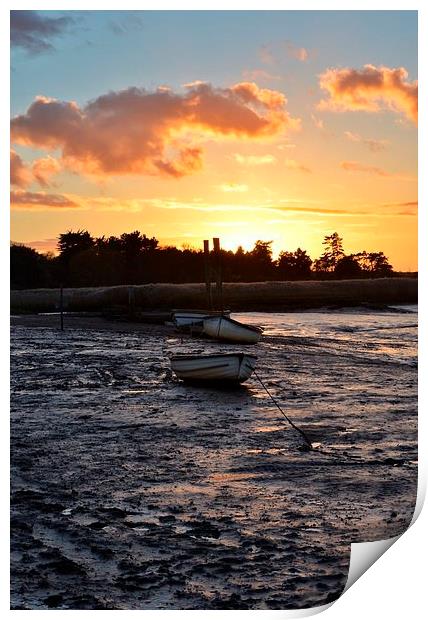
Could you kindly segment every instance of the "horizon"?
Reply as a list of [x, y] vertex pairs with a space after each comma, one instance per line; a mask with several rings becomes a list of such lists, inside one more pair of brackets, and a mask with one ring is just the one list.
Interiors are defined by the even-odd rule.
[[[195, 244], [193, 245], [185, 242], [180, 245], [172, 242], [163, 242], [154, 235], [153, 236], [157, 243], [156, 250], [166, 250], [173, 248], [180, 251], [189, 250], [189, 251], [203, 254], [204, 250], [204, 240], [201, 240], [199, 245]], [[219, 238], [221, 251], [236, 253], [240, 246], [246, 254], [251, 253], [255, 248], [258, 242], [266, 243], [270, 245], [272, 251], [271, 255], [272, 263], [276, 263], [280, 258], [282, 252], [288, 252], [288, 248], [280, 248], [276, 254], [272, 249], [273, 241], [269, 240], [257, 240], [252, 246], [247, 248], [242, 245], [235, 248], [228, 248], [223, 246], [221, 238]], [[35, 243], [35, 247], [30, 244], [21, 243], [10, 239], [10, 246], [18, 245], [28, 247], [43, 255], [51, 255], [58, 258], [61, 254], [61, 250], [59, 248], [60, 235], [55, 241], [55, 245], [51, 245], [52, 249], [44, 250], [42, 241], [40, 244]], [[68, 230], [67, 233], [89, 233], [95, 243], [100, 239], [109, 239], [106, 235], [95, 236], [91, 234], [91, 231], [84, 230], [76, 231]], [[295, 248], [302, 251], [312, 259], [313, 263], [320, 257], [311, 255], [302, 247]], [[417, 273], [417, 270], [393, 270], [393, 273]], [[144, 236], [144, 231], [125, 231], [123, 234], [128, 234], [132, 232], [137, 232]], [[345, 250], [347, 245], [342, 238], [340, 239]], [[110, 236], [120, 240], [121, 234]], [[324, 245], [328, 235], [323, 235]], [[377, 252], [383, 254], [382, 248], [378, 248]], [[210, 253], [214, 252], [213, 247], [210, 247]], [[214, 240], [208, 239], [209, 245]], [[348, 256], [346, 250], [343, 255]], [[363, 247], [360, 251], [364, 253]], [[325, 251], [325, 246], [322, 250]]]
[[164, 244], [199, 246], [204, 238], [220, 237], [223, 249], [235, 251], [239, 245], [250, 251], [257, 239], [272, 240], [274, 257], [282, 250], [293, 251], [300, 247], [313, 257], [321, 255], [324, 235], [338, 229], [347, 253], [383, 251], [396, 271], [417, 272], [417, 11], [14, 11], [12, 17], [12, 196], [11, 239], [40, 251], [52, 251], [62, 230], [88, 229], [93, 236], [114, 235], [137, 229]]

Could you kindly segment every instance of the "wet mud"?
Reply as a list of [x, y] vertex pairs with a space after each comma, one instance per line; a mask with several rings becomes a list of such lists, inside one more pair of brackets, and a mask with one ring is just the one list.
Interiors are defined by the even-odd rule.
[[254, 376], [236, 391], [184, 385], [170, 371], [169, 354], [235, 350], [229, 346], [182, 336], [163, 326], [112, 323], [99, 318], [67, 317], [65, 332], [58, 331], [58, 317], [19, 317], [12, 319], [11, 399], [11, 604], [13, 609], [292, 609], [321, 605], [338, 597], [346, 584], [351, 543], [392, 537], [403, 532], [412, 518], [417, 490], [416, 315], [393, 313], [387, 315], [364, 313], [261, 314], [237, 317], [266, 326], [265, 335], [259, 345], [235, 347], [257, 353], [259, 374], [286, 412], [321, 448], [304, 452], [301, 439], [282, 417]]

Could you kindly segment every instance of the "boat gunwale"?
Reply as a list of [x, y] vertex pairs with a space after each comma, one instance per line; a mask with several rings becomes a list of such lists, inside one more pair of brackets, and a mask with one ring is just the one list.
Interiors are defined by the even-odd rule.
[[214, 316], [203, 320], [205, 321], [203, 322], [216, 319], [225, 319], [233, 324], [245, 329], [248, 329], [257, 333], [262, 334], [264, 330], [262, 327], [259, 327], [254, 325], [243, 323], [231, 318], [228, 316]]
[[230, 310], [218, 310], [218, 311], [203, 309], [173, 309], [170, 314], [197, 314], [207, 316], [214, 318], [225, 316], [228, 317], [231, 312]]
[[239, 357], [241, 362], [245, 357], [249, 357], [257, 360], [258, 359], [257, 355], [252, 354], [248, 353], [215, 353], [213, 354], [206, 354], [202, 355], [198, 354], [190, 355], [185, 354], [183, 355], [177, 354], [179, 355], [171, 356], [170, 359], [172, 361], [183, 360], [196, 360], [201, 359], [206, 360], [211, 358], [222, 357], [220, 358], [231, 357]]

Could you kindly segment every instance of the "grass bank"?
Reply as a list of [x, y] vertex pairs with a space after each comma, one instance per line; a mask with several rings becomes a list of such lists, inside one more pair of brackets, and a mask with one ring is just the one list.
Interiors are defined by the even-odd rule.
[[[223, 288], [224, 306], [236, 311], [282, 311], [313, 308], [325, 306], [352, 306], [367, 303], [372, 304], [417, 303], [418, 279], [414, 278], [395, 278], [325, 281], [225, 283]], [[103, 311], [114, 308], [129, 308], [130, 298], [135, 308], [143, 311], [166, 310], [174, 308], [206, 308], [205, 286], [201, 284], [148, 284], [146, 285], [64, 289], [64, 309], [68, 311], [85, 311], [90, 312]], [[48, 312], [58, 310], [60, 294], [58, 289], [11, 290], [11, 311], [15, 313]]]

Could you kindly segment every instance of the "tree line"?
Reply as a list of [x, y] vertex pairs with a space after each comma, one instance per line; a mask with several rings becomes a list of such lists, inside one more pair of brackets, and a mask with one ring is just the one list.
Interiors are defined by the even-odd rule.
[[[164, 282], [179, 283], [204, 282], [204, 262], [203, 251], [194, 248], [160, 247], [157, 239], [135, 231], [116, 236], [94, 238], [87, 230], [69, 231], [58, 235], [58, 256], [51, 253], [41, 253], [22, 244], [11, 244], [11, 288], [16, 289], [66, 286], [70, 287], [103, 286]], [[241, 246], [234, 252], [221, 249], [221, 257], [223, 280], [230, 282], [242, 282], [278, 280], [336, 279], [385, 277], [393, 275], [393, 269], [383, 252], [362, 252], [346, 255], [343, 249], [343, 239], [335, 232], [324, 237], [324, 251], [318, 259], [312, 260], [305, 250], [281, 251], [276, 261], [272, 255], [272, 241], [256, 241], [253, 249], [246, 252]]]

